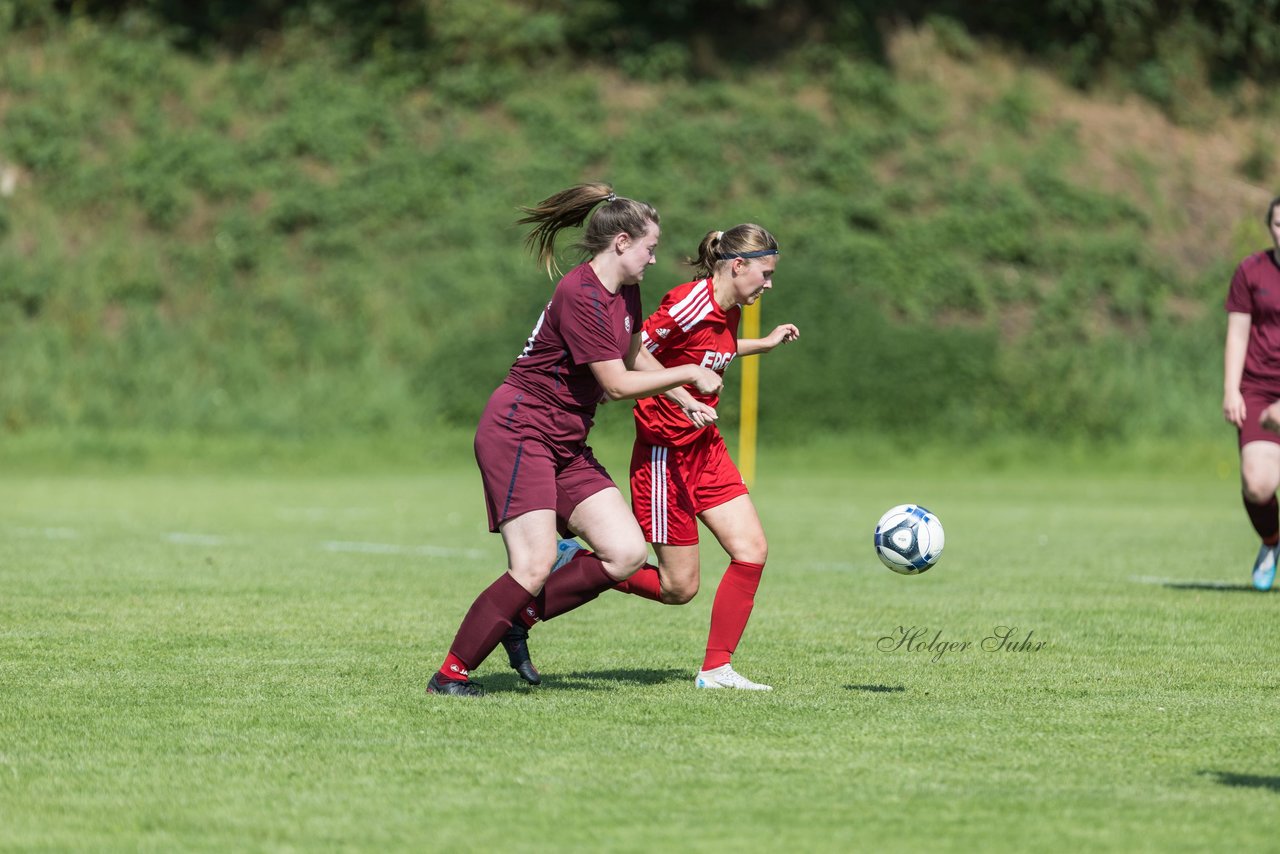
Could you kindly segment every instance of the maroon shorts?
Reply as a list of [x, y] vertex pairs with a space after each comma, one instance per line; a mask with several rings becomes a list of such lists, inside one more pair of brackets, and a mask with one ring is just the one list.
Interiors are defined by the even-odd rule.
[[1252, 390], [1242, 391], [1246, 408], [1244, 425], [1239, 431], [1239, 448], [1251, 442], [1262, 441], [1280, 444], [1280, 435], [1262, 427], [1259, 421], [1264, 410], [1278, 399], [1280, 395]]
[[665, 447], [637, 441], [634, 446], [630, 472], [630, 483], [633, 512], [639, 522], [648, 542], [681, 546], [698, 544], [697, 514], [749, 492], [740, 473], [729, 455], [722, 436], [718, 430], [708, 428], [690, 445], [682, 447]]
[[474, 445], [476, 458], [481, 472], [490, 531], [497, 532], [501, 523], [533, 510], [550, 509], [556, 511], [558, 527], [562, 535], [569, 536], [566, 521], [581, 501], [602, 490], [616, 485], [582, 439], [558, 441], [551, 437], [556, 430], [549, 427], [548, 414], [540, 410], [546, 406], [525, 393], [503, 383], [492, 395], [478, 425]]

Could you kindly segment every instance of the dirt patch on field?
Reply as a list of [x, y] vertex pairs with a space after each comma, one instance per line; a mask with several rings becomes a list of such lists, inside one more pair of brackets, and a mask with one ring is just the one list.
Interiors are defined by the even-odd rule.
[[1152, 246], [1185, 273], [1194, 274], [1232, 250], [1233, 236], [1242, 221], [1257, 222], [1259, 249], [1266, 244], [1266, 234], [1261, 224], [1272, 191], [1243, 179], [1238, 169], [1253, 145], [1255, 126], [1245, 121], [1223, 119], [1211, 130], [1194, 130], [1175, 125], [1151, 105], [1131, 97], [1115, 103], [1087, 99], [1064, 89], [1055, 101], [1055, 114], [1075, 124], [1085, 158], [1072, 177], [1135, 200], [1151, 219]]
[[1053, 133], [1071, 133], [1081, 154], [1064, 168], [1065, 176], [1076, 183], [1125, 197], [1144, 213], [1152, 249], [1169, 260], [1177, 271], [1192, 278], [1222, 259], [1267, 246], [1268, 238], [1262, 223], [1268, 201], [1276, 194], [1274, 168], [1265, 169], [1260, 182], [1246, 178], [1242, 166], [1276, 131], [1254, 118], [1231, 116], [1225, 104], [1211, 126], [1194, 128], [1177, 125], [1152, 104], [1134, 95], [1109, 95], [1104, 92], [1083, 93], [1063, 84], [1050, 71], [1019, 63], [992, 49], [976, 47], [961, 58], [946, 51], [928, 29], [902, 28], [888, 40], [888, 57], [900, 79], [930, 84], [947, 92], [948, 120], [944, 136], [948, 144], [979, 147], [987, 144], [973, 117], [993, 114], [1000, 99], [1021, 98], [1026, 108], [1028, 145]]

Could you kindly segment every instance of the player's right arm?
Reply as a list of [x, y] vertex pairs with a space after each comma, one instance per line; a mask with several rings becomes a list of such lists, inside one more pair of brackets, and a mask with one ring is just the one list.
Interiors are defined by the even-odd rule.
[[1240, 387], [1251, 325], [1251, 315], [1240, 312], [1229, 312], [1224, 357], [1224, 379], [1223, 410], [1224, 418], [1238, 428], [1243, 426], [1247, 413]]
[[656, 370], [631, 370], [623, 359], [617, 359], [590, 363], [590, 368], [606, 396], [611, 400], [635, 399], [652, 396], [685, 385], [692, 385], [702, 394], [714, 394], [719, 392], [723, 381], [720, 375], [708, 368], [690, 364]]
[[[685, 333], [670, 314], [670, 308], [681, 289], [677, 288], [665, 295], [658, 309], [641, 324], [640, 334], [633, 337], [627, 365], [634, 370], [655, 372], [669, 370], [657, 353], [668, 351], [672, 343], [682, 338]], [[685, 416], [698, 428], [714, 423], [719, 417], [713, 407], [699, 401], [684, 387], [687, 383], [669, 389], [661, 393], [684, 412]]]
[[[697, 427], [701, 428], [718, 420], [718, 413], [714, 408], [698, 400], [682, 386], [667, 391], [662, 394], [682, 410], [688, 419]], [[666, 368], [645, 346], [640, 346], [635, 358], [633, 368], [637, 370], [658, 371]]]

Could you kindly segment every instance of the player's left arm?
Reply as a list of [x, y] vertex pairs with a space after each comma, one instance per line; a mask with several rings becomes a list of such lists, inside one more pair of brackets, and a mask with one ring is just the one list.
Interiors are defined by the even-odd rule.
[[738, 339], [737, 346], [739, 356], [750, 356], [769, 352], [781, 344], [799, 340], [799, 331], [795, 324], [780, 324], [768, 335], [762, 338], [752, 339]]

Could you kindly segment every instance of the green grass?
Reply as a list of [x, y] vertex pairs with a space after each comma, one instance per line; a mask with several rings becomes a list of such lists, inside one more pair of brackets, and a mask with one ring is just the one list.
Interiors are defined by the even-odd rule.
[[[504, 565], [500, 540], [485, 533], [477, 477], [470, 466], [395, 474], [0, 475], [0, 849], [812, 851], [885, 850], [1267, 850], [1280, 788], [1274, 703], [1279, 681], [1269, 640], [1280, 598], [1246, 588], [1253, 543], [1231, 471], [1165, 476], [1006, 467], [884, 470], [768, 459], [755, 488], [773, 549], [737, 665], [777, 689], [766, 695], [695, 691], [712, 590], [724, 563], [713, 545], [704, 550], [705, 592], [686, 608], [667, 608], [616, 593], [534, 631], [532, 646], [546, 683], [529, 690], [495, 656], [476, 674], [491, 692], [483, 701], [425, 697], [422, 690], [470, 602]], [[899, 501], [922, 501], [945, 521], [949, 543], [939, 567], [918, 578], [895, 576], [873, 558], [869, 531], [882, 510]], [[975, 646], [945, 653], [877, 649], [902, 626]], [[1001, 625], [1046, 644], [1038, 651], [983, 651], [979, 645]]]

